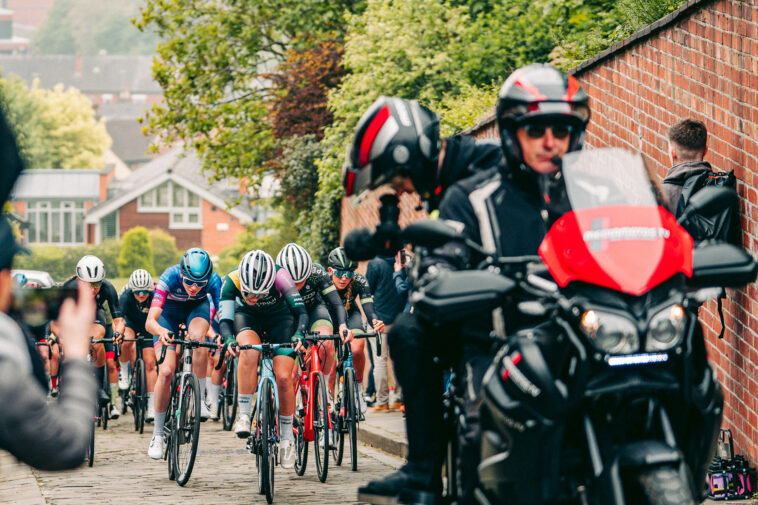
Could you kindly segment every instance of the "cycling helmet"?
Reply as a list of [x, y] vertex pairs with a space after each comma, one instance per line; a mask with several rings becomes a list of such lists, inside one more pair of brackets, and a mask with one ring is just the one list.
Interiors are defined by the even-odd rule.
[[343, 178], [347, 196], [360, 192], [367, 188], [372, 189], [387, 182], [397, 173], [409, 175], [420, 196], [424, 199], [430, 199], [436, 186], [436, 171], [440, 145], [438, 115], [414, 100], [405, 100], [398, 98], [382, 96], [375, 101], [359, 120]]
[[22, 287], [26, 285], [27, 285], [27, 277], [22, 273], [16, 273], [14, 276], [14, 280], [17, 286], [21, 286]]
[[105, 278], [105, 267], [103, 262], [97, 257], [93, 255], [86, 255], [80, 259], [76, 266], [76, 275], [80, 280], [91, 283], [100, 282]]
[[180, 270], [182, 275], [192, 281], [203, 281], [210, 277], [213, 270], [213, 264], [207, 252], [200, 248], [189, 248], [180, 260]]
[[133, 271], [129, 279], [128, 287], [133, 291], [146, 290], [153, 290], [153, 282], [151, 274], [147, 271], [143, 269], [138, 269]]
[[556, 123], [561, 122], [572, 127], [568, 152], [581, 149], [584, 139], [585, 128], [590, 118], [590, 111], [588, 103], [588, 97], [575, 78], [547, 64], [532, 64], [516, 70], [507, 78], [498, 95], [496, 110], [497, 123], [501, 141], [508, 164], [512, 170], [523, 165], [523, 159], [519, 142], [516, 136], [516, 131], [519, 127], [536, 122]]
[[293, 243], [289, 243], [283, 247], [277, 256], [276, 263], [286, 269], [295, 283], [303, 281], [310, 276], [312, 269], [312, 260], [309, 254], [304, 248], [297, 244]]
[[249, 252], [245, 255], [240, 263], [238, 272], [239, 274], [240, 286], [243, 296], [264, 294], [269, 291], [274, 284], [276, 275], [276, 267], [271, 256], [262, 250], [254, 250]]
[[328, 266], [334, 269], [352, 271], [356, 270], [358, 264], [352, 260], [348, 258], [343, 247], [338, 247], [330, 252], [328, 258]]

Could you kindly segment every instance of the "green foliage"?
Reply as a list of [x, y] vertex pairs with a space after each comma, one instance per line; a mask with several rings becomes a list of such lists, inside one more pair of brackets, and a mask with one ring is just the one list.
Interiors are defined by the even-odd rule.
[[315, 135], [309, 134], [300, 137], [296, 136], [285, 138], [279, 144], [281, 154], [272, 161], [271, 165], [276, 171], [281, 184], [279, 195], [276, 199], [275, 204], [282, 205], [296, 213], [304, 211], [311, 207], [318, 187], [318, 176], [316, 161], [322, 156], [321, 147]]
[[255, 223], [248, 226], [245, 232], [239, 234], [234, 245], [224, 248], [219, 254], [216, 270], [222, 276], [238, 266], [243, 256], [249, 251], [259, 249], [263, 250], [275, 258], [282, 247], [288, 243], [297, 241], [291, 228], [280, 215], [268, 220], [265, 224]]
[[617, 8], [624, 18], [628, 33], [630, 34], [676, 10], [676, 9], [687, 0], [618, 0]]
[[154, 270], [152, 273], [155, 275], [160, 276], [165, 269], [178, 263], [183, 253], [177, 249], [175, 238], [173, 236], [161, 229], [156, 228], [148, 231], [150, 243], [153, 253]]
[[457, 95], [448, 94], [443, 96], [438, 111], [441, 116], [440, 132], [443, 137], [456, 134], [474, 125], [480, 120], [494, 113], [494, 109], [498, 87], [477, 87], [467, 84], [462, 86], [461, 93]]
[[128, 277], [136, 269], [142, 268], [151, 272], [155, 273], [153, 257], [153, 252], [147, 229], [141, 226], [131, 228], [123, 236], [121, 251], [118, 260], [118, 270], [121, 277]]
[[43, 54], [73, 54], [94, 55], [104, 51], [108, 53], [121, 55], [140, 54], [148, 55], [154, 53], [159, 39], [154, 33], [141, 33], [129, 20], [138, 14], [139, 0], [101, 0], [94, 2], [90, 0], [56, 0], [44, 21], [35, 35], [32, 45], [33, 49]]
[[73, 247], [43, 246], [34, 246], [30, 247], [31, 255], [18, 254], [14, 260], [14, 268], [40, 270], [47, 271], [57, 281], [63, 281], [75, 275], [75, 267], [79, 260], [85, 255], [89, 254], [97, 256], [104, 262], [106, 270], [106, 276], [113, 277], [118, 274], [117, 261], [120, 251], [120, 242], [115, 239], [109, 239], [96, 246], [88, 245]]
[[37, 80], [30, 89], [16, 76], [10, 75], [6, 78], [0, 78], [0, 94], [2, 101], [2, 106], [11, 127], [15, 132], [21, 153], [27, 168], [102, 168], [104, 164], [104, 156], [112, 142], [106, 130], [103, 120], [96, 120], [92, 106], [86, 96], [72, 88], [65, 90], [60, 84], [51, 90], [40, 88]]

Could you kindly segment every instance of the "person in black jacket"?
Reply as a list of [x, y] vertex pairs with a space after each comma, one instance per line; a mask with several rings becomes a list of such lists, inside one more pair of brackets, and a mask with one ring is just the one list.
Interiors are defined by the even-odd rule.
[[692, 119], [684, 119], [672, 125], [668, 132], [669, 142], [669, 153], [672, 164], [664, 180], [663, 191], [668, 201], [669, 209], [672, 213], [676, 213], [684, 182], [691, 176], [712, 171], [712, 166], [704, 158], [707, 152], [707, 128], [703, 122]]
[[[575, 79], [547, 65], [535, 64], [515, 71], [506, 81], [498, 95], [497, 120], [505, 163], [498, 163], [451, 185], [442, 196], [439, 215], [468, 238], [500, 256], [535, 254], [552, 218], [560, 213], [560, 171], [555, 158], [581, 148], [589, 115], [588, 98]], [[397, 497], [400, 503], [436, 503], [440, 498], [442, 450], [441, 413], [442, 374], [445, 367], [453, 366], [465, 380], [466, 433], [461, 441], [461, 468], [464, 493], [460, 503], [471, 503], [478, 457], [478, 391], [484, 371], [491, 361], [487, 339], [492, 330], [514, 329], [521, 323], [515, 315], [495, 311], [474, 317], [461, 326], [431, 328], [412, 314], [400, 314], [388, 338], [396, 375], [404, 391], [408, 437], [408, 463], [399, 471], [358, 489], [359, 499], [376, 504]], [[421, 265], [430, 274], [469, 268], [479, 260], [464, 244], [455, 243], [434, 251], [433, 259]], [[450, 157], [447, 162], [459, 166], [470, 166], [467, 159]], [[373, 160], [372, 172], [381, 169]]]

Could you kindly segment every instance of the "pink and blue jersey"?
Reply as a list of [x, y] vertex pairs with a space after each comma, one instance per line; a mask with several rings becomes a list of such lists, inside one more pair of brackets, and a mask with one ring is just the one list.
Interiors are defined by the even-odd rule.
[[160, 277], [156, 287], [151, 307], [163, 308], [167, 301], [176, 302], [191, 302], [203, 300], [208, 298], [211, 307], [210, 312], [210, 318], [213, 319], [216, 311], [220, 305], [219, 301], [222, 282], [220, 276], [214, 271], [208, 281], [207, 285], [200, 289], [197, 294], [191, 296], [186, 291], [183, 284], [179, 265], [173, 265], [165, 270]]

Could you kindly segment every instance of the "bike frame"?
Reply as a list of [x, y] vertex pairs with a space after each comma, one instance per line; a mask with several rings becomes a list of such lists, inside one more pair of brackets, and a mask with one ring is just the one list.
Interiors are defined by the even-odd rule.
[[[314, 388], [310, 386], [314, 383], [314, 377], [319, 373], [323, 373], [321, 366], [319, 355], [319, 346], [315, 344], [308, 349], [310, 360], [309, 367], [307, 372], [301, 373], [298, 386], [308, 385], [308, 389], [307, 402], [305, 406], [306, 412], [304, 420], [303, 437], [306, 442], [314, 442], [313, 422], [314, 398]], [[332, 423], [331, 416], [328, 416], [328, 428], [332, 430]], [[295, 394], [299, 394], [298, 390]]]

